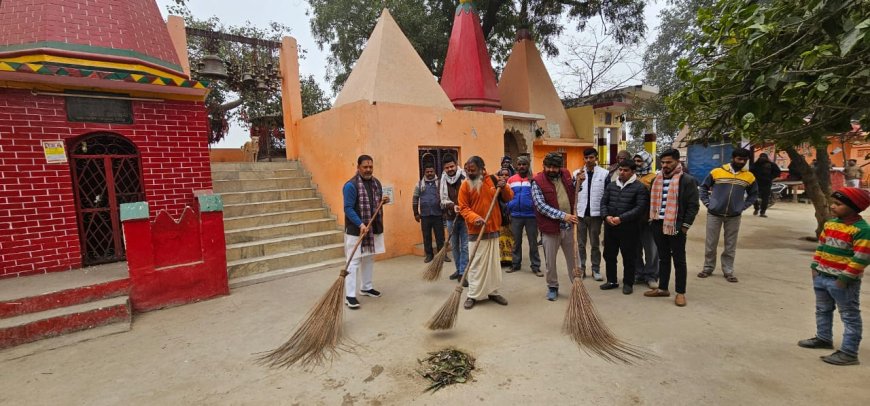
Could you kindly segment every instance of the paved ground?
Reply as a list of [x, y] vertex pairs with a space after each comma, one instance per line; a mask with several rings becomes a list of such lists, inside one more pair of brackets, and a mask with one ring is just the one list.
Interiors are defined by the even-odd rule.
[[[33, 347], [24, 346], [0, 352], [0, 404], [20, 405], [211, 404], [315, 405], [592, 404], [695, 405], [699, 404], [832, 405], [865, 405], [870, 397], [870, 347], [862, 345], [863, 366], [834, 368], [817, 359], [826, 351], [797, 348], [796, 341], [814, 334], [813, 301], [808, 266], [814, 243], [799, 240], [814, 229], [810, 205], [780, 204], [770, 210], [771, 218], [744, 217], [737, 259], [739, 284], [727, 283], [719, 272], [704, 281], [695, 277], [703, 256], [703, 214], [690, 234], [688, 307], [676, 308], [671, 298], [644, 298], [640, 289], [627, 298], [618, 291], [603, 292], [591, 285], [589, 290], [602, 316], [619, 337], [657, 353], [662, 360], [637, 366], [613, 365], [585, 354], [560, 333], [566, 302], [567, 283], [558, 302], [546, 302], [544, 281], [528, 272], [506, 274], [503, 293], [511, 302], [507, 308], [484, 302], [470, 311], [460, 310], [457, 328], [447, 333], [430, 333], [422, 325], [449, 295], [453, 285], [445, 279], [433, 284], [419, 281], [423, 265], [419, 257], [403, 257], [376, 264], [376, 287], [384, 292], [382, 299], [362, 298], [362, 309], [346, 313], [346, 332], [361, 345], [355, 354], [344, 354], [330, 366], [311, 371], [266, 369], [252, 363], [254, 355], [283, 343], [312, 304], [338, 276], [335, 269], [238, 289], [225, 298], [136, 316], [132, 331], [29, 355]], [[418, 358], [449, 345], [474, 354], [479, 366], [471, 383], [453, 386], [433, 394], [422, 394], [426, 384], [415, 372]], [[835, 321], [836, 343], [840, 341], [843, 325]]]

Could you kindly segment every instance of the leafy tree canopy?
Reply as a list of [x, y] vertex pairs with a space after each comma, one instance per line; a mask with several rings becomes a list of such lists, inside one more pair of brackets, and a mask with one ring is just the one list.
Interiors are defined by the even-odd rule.
[[823, 144], [825, 135], [843, 132], [851, 118], [863, 116], [866, 124], [870, 97], [870, 22], [870, 2], [863, 0], [808, 0], [804, 1], [776, 0], [765, 2], [734, 0], [720, 0], [713, 7], [700, 9], [698, 16], [699, 31], [686, 40], [697, 45], [697, 52], [678, 61], [677, 76], [686, 85], [668, 99], [670, 109], [704, 139], [720, 139], [727, 134], [758, 141], [769, 140], [783, 146], [794, 146], [804, 142]]

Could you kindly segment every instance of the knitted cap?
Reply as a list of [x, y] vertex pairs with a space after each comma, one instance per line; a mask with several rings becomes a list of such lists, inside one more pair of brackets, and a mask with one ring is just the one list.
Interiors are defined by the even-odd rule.
[[844, 187], [833, 193], [832, 197], [840, 201], [844, 204], [855, 210], [856, 212], [860, 212], [866, 209], [870, 204], [870, 192], [863, 189], [850, 187]]
[[546, 166], [557, 167], [561, 167], [563, 163], [562, 155], [558, 153], [554, 152], [550, 152], [544, 157], [543, 164]]

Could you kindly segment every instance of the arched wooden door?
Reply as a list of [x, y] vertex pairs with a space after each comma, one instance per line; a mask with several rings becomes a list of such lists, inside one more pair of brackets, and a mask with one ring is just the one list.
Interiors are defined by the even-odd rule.
[[110, 133], [97, 133], [87, 135], [71, 144], [70, 159], [83, 264], [90, 265], [125, 260], [122, 229], [119, 212], [120, 204], [145, 200], [143, 185], [140, 154], [133, 143], [119, 135]]

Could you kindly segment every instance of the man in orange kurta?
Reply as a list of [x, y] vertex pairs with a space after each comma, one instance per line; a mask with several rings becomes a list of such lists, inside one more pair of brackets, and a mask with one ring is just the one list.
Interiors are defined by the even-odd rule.
[[458, 202], [460, 213], [465, 220], [468, 228], [469, 252], [474, 250], [474, 245], [478, 244], [477, 250], [469, 260], [467, 279], [469, 289], [464, 307], [470, 309], [479, 301], [487, 298], [501, 305], [508, 305], [507, 300], [497, 293], [502, 281], [502, 273], [500, 264], [499, 231], [502, 220], [500, 210], [493, 208], [487, 221], [485, 219], [494, 199], [500, 197], [503, 202], [509, 202], [513, 197], [512, 189], [505, 187], [505, 181], [490, 176], [486, 172], [483, 160], [477, 156], [473, 156], [465, 164], [466, 179], [462, 184], [459, 191]]

